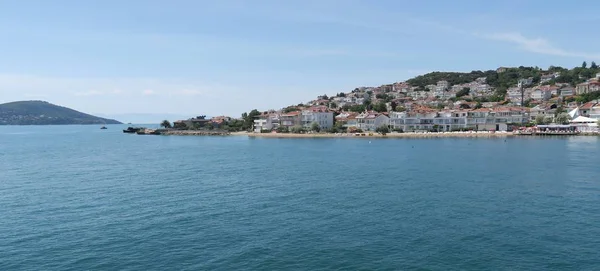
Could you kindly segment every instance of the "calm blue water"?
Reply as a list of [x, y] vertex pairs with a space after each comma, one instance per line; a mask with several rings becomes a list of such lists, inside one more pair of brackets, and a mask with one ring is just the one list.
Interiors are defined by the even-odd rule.
[[109, 126], [109, 130], [99, 130], [97, 126], [57, 126], [51, 127], [0, 127], [0, 270], [387, 270], [600, 270], [600, 139], [593, 137], [489, 139], [389, 139], [377, 140], [353, 139], [250, 139], [246, 137], [170, 137], [129, 135], [121, 133], [122, 126]]

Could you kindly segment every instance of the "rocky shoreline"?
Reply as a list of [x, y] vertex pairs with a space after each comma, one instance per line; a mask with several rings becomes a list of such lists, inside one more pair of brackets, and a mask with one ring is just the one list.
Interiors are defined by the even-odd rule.
[[214, 131], [204, 130], [185, 130], [163, 129], [145, 129], [136, 133], [139, 135], [167, 135], [190, 136], [226, 136], [231, 134], [231, 132], [218, 130]]

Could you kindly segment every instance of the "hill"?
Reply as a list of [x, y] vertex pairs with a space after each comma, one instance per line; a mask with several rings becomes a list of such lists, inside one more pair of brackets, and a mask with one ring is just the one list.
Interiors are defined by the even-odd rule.
[[4, 104], [0, 104], [0, 125], [56, 125], [79, 124], [121, 124], [119, 121], [97, 117], [64, 107], [56, 105], [43, 101], [19, 101]]

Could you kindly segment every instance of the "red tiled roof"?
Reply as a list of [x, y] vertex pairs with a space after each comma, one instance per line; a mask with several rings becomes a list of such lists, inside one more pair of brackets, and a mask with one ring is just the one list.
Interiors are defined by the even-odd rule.
[[593, 102], [589, 102], [587, 103], [580, 107], [582, 108], [579, 109], [590, 109], [597, 103]]
[[301, 112], [299, 111], [293, 111], [295, 112], [291, 112], [280, 115], [282, 116], [296, 116], [300, 115]]

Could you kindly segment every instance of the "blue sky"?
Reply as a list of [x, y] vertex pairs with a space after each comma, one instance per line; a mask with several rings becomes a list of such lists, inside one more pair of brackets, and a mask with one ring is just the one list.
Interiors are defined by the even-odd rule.
[[152, 112], [185, 115], [238, 115], [254, 108], [269, 109], [306, 101], [320, 94], [347, 91], [360, 86], [374, 86], [403, 80], [430, 71], [469, 71], [475, 69], [494, 69], [499, 66], [541, 66], [558, 65], [573, 67], [584, 61], [600, 61], [599, 37], [595, 33], [600, 17], [600, 2], [582, 0], [575, 3], [524, 0], [489, 1], [471, 0], [439, 1], [365, 0], [216, 0], [212, 1], [192, 0], [156, 1], [152, 0], [92, 1], [0, 0], [0, 102], [40, 99], [92, 113], [115, 114]]

